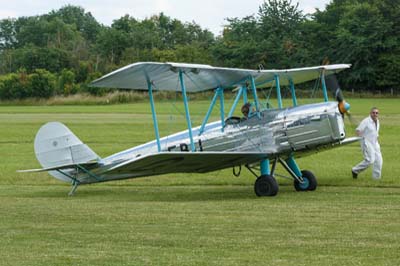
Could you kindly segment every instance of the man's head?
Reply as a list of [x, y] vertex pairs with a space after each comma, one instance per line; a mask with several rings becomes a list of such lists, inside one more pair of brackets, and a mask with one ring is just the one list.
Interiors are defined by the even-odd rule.
[[246, 117], [248, 117], [251, 105], [250, 103], [247, 103], [243, 105], [241, 109], [242, 114]]
[[371, 118], [375, 121], [377, 121], [378, 120], [379, 110], [377, 107], [372, 107], [370, 113]]

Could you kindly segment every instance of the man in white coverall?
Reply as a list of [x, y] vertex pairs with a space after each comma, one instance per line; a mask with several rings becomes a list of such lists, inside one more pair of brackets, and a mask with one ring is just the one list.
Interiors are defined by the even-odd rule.
[[382, 164], [383, 162], [380, 147], [378, 140], [379, 134], [379, 121], [378, 117], [379, 111], [377, 107], [373, 107], [370, 112], [370, 116], [362, 120], [362, 121], [356, 129], [356, 134], [362, 138], [361, 143], [361, 147], [364, 158], [365, 159], [352, 168], [352, 174], [353, 178], [357, 178], [358, 174], [369, 167], [371, 165], [373, 165], [373, 171], [372, 175], [373, 179], [381, 179], [381, 174]]

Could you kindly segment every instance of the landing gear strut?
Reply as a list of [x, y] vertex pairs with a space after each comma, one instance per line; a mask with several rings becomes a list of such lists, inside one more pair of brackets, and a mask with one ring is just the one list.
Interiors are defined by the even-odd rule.
[[246, 165], [247, 169], [257, 177], [254, 187], [255, 194], [260, 197], [263, 196], [274, 196], [279, 192], [279, 187], [277, 182], [274, 177], [275, 168], [278, 161], [284, 167], [294, 180], [294, 186], [297, 191], [314, 191], [317, 187], [317, 182], [316, 178], [312, 172], [307, 170], [300, 171], [300, 170], [292, 156], [291, 156], [285, 160], [279, 157], [276, 157], [273, 162], [271, 172], [269, 169], [269, 160], [267, 159], [261, 161], [260, 165], [260, 169], [261, 175], [259, 176], [251, 169], [249, 165]]

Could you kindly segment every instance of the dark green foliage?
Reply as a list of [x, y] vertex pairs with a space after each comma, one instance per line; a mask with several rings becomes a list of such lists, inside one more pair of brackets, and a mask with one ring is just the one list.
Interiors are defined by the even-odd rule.
[[229, 25], [224, 30], [223, 37], [218, 39], [213, 49], [213, 55], [219, 65], [222, 65], [232, 67], [232, 66], [244, 68], [256, 68], [258, 64], [263, 62], [257, 60], [263, 60], [264, 55], [261, 53], [261, 40], [262, 40], [259, 27], [258, 22], [254, 16], [249, 16], [242, 19], [234, 18], [232, 19], [228, 19]]
[[78, 69], [74, 70], [76, 71], [76, 82], [81, 83], [88, 81], [89, 74], [92, 72], [92, 68], [90, 64], [89, 63], [84, 61], [81, 61], [80, 60]]
[[81, 83], [81, 88], [80, 88], [82, 92], [88, 93], [92, 95], [100, 96], [110, 92], [115, 91], [115, 89], [101, 88], [97, 88], [88, 86], [88, 83], [101, 77], [103, 75], [99, 72], [90, 72], [88, 75], [85, 83]]
[[54, 95], [55, 91], [55, 83], [56, 77], [52, 74], [46, 70], [42, 69], [36, 69], [33, 73], [28, 76], [28, 79], [30, 88], [29, 90], [31, 94], [27, 97], [46, 98], [48, 98], [53, 95]]
[[[1, 87], [0, 98], [5, 99], [32, 97], [48, 97], [54, 94], [73, 94], [79, 92], [88, 92], [92, 94], [101, 94], [108, 90], [88, 88], [88, 84], [96, 77], [125, 65], [140, 61], [153, 61], [164, 62], [168, 61], [209, 64], [219, 66], [246, 68], [286, 68], [308, 66], [329, 63], [352, 63], [352, 70], [339, 75], [343, 89], [347, 90], [354, 89], [361, 91], [387, 91], [398, 88], [400, 76], [400, 0], [332, 0], [323, 11], [318, 10], [310, 15], [303, 14], [297, 3], [290, 0], [267, 0], [262, 2], [256, 14], [242, 18], [228, 18], [221, 36], [215, 38], [213, 34], [195, 23], [185, 23], [161, 13], [142, 20], [138, 20], [128, 15], [115, 20], [110, 27], [102, 25], [89, 13], [80, 7], [68, 5], [44, 15], [28, 17], [11, 18], [0, 20], [0, 63]], [[35, 73], [35, 93], [23, 81]], [[51, 72], [57, 85], [47, 86], [45, 81]], [[54, 89], [36, 89], [40, 84]], [[43, 70], [49, 71], [44, 75]]]
[[224, 30], [223, 37], [218, 40], [214, 50], [214, 56], [227, 65], [234, 65], [238, 67], [255, 68], [261, 65], [265, 68], [286, 68], [302, 66], [307, 62], [307, 44], [304, 37], [303, 24], [306, 22], [305, 17], [298, 9], [298, 5], [293, 6], [290, 1], [269, 0], [264, 2], [259, 9], [258, 16], [251, 16], [240, 19], [236, 18], [227, 20], [231, 23]]
[[129, 45], [129, 40], [128, 36], [121, 31], [113, 28], [104, 28], [99, 34], [99, 40], [96, 45], [96, 49], [109, 63], [114, 64], [119, 64], [120, 60], [121, 60], [121, 56], [125, 48]]
[[304, 64], [302, 50], [306, 48], [301, 43], [303, 36], [302, 37], [301, 27], [305, 20], [305, 17], [298, 8], [298, 4], [292, 6], [292, 1], [282, 0], [268, 0], [262, 4], [259, 10], [260, 32], [263, 37], [261, 50], [264, 56], [264, 62], [261, 62], [268, 68], [275, 68], [278, 66], [282, 68], [298, 67]]
[[84, 38], [90, 42], [96, 41], [96, 37], [101, 28], [101, 26], [91, 14], [92, 13], [85, 13], [84, 9], [77, 6], [67, 5], [56, 11], [51, 11], [48, 17], [50, 21], [55, 18], [60, 19], [64, 23], [68, 25], [72, 25], [76, 28], [79, 33], [81, 33]]
[[15, 21], [12, 19], [2, 19], [4, 20], [0, 20], [0, 50], [2, 50], [10, 48], [14, 46], [15, 44], [15, 30], [14, 25]]
[[0, 98], [3, 99], [19, 99], [26, 98], [30, 93], [28, 90], [28, 85], [26, 73], [20, 73], [22, 72], [18, 73], [13, 73], [3, 76], [0, 80]]
[[37, 98], [48, 98], [55, 94], [55, 81], [56, 77], [52, 74], [46, 70], [42, 69], [36, 69], [33, 73], [27, 74], [25, 70], [19, 70], [18, 73], [13, 73], [5, 75], [0, 78], [0, 99], [12, 99]]
[[58, 89], [59, 94], [69, 95], [70, 94], [74, 94], [78, 91], [75, 82], [75, 74], [72, 70], [64, 69], [63, 69], [59, 78], [59, 82]]
[[[398, 49], [400, 41], [400, 16], [399, 1], [383, 0], [359, 1], [341, 0], [335, 0], [327, 6], [326, 11], [314, 13], [315, 23], [318, 25], [314, 28], [321, 33], [321, 37], [324, 41], [318, 49], [319, 42], [315, 35], [313, 41], [317, 51], [329, 58], [331, 63], [342, 62], [352, 63], [352, 71], [342, 74], [342, 84], [349, 89], [368, 90], [372, 91], [377, 90], [385, 90], [398, 87], [399, 82], [400, 64], [399, 65], [400, 50]], [[325, 52], [321, 50], [325, 48]]]
[[11, 65], [11, 69], [13, 72], [22, 67], [26, 69], [28, 72], [32, 72], [36, 69], [45, 69], [53, 73], [59, 73], [62, 69], [71, 65], [71, 59], [68, 52], [65, 50], [57, 48], [52, 48], [28, 45], [22, 48], [13, 50], [10, 55], [12, 59]]

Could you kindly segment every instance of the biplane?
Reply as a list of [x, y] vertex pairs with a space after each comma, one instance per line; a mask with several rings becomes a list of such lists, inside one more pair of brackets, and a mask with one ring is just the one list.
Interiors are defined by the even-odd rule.
[[[239, 175], [242, 165], [255, 175], [254, 191], [257, 196], [275, 196], [279, 191], [275, 170], [278, 163], [282, 165], [293, 180], [295, 191], [314, 191], [317, 187], [317, 179], [310, 170], [301, 170], [294, 158], [357, 141], [358, 137], [346, 137], [343, 115], [349, 111], [349, 104], [345, 102], [339, 87], [335, 88], [335, 101], [328, 101], [327, 80], [342, 70], [350, 68], [349, 64], [339, 64], [279, 70], [257, 70], [215, 67], [208, 65], [177, 63], [140, 62], [129, 65], [112, 72], [92, 82], [90, 86], [99, 87], [138, 90], [144, 90], [148, 92], [155, 136], [155, 140], [117, 153], [104, 158], [100, 157], [77, 137], [61, 122], [50, 122], [42, 126], [35, 137], [34, 148], [37, 159], [43, 168], [22, 171], [46, 171], [55, 178], [72, 184], [71, 196], [79, 185], [116, 180], [174, 173], [204, 173], [232, 167], [235, 175]], [[165, 137], [160, 137], [155, 103], [153, 95], [153, 91], [176, 91], [182, 94], [187, 129]], [[192, 124], [188, 98], [188, 93], [205, 91], [213, 90], [214, 94], [202, 124], [195, 127]], [[296, 96], [295, 85], [314, 80], [320, 80], [324, 102], [302, 105], [298, 105]], [[272, 86], [276, 91], [278, 108], [264, 107], [258, 95], [259, 90]], [[292, 99], [292, 106], [283, 108], [281, 92], [281, 86], [288, 86]], [[242, 102], [251, 104], [250, 113], [245, 117], [232, 116], [238, 105], [242, 106]], [[228, 112], [225, 111], [224, 91], [236, 93], [233, 103]], [[220, 121], [208, 122], [213, 109], [219, 105]]]

